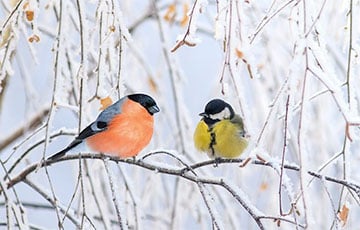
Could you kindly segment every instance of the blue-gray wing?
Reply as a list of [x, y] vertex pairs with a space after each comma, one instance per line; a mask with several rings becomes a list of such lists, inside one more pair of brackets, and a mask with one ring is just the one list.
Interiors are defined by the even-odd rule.
[[87, 138], [93, 135], [102, 131], [106, 130], [109, 122], [111, 121], [114, 116], [120, 113], [121, 113], [121, 108], [125, 98], [121, 99], [104, 110], [99, 114], [96, 120], [79, 133], [79, 135], [64, 149], [48, 158], [50, 160], [54, 160], [59, 158], [65, 155], [68, 151], [81, 143]]
[[[104, 127], [103, 128], [104, 124], [106, 127], [108, 123], [112, 120], [114, 116], [119, 114], [123, 111], [121, 111], [122, 105], [125, 101], [127, 97], [123, 97], [115, 103], [110, 106], [104, 110], [99, 114], [97, 118], [93, 123], [93, 130], [103, 129]], [[100, 124], [95, 124], [98, 123]]]

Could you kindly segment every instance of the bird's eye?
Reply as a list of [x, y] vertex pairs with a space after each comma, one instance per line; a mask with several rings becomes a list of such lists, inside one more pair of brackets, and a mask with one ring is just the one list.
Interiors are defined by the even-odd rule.
[[102, 129], [106, 127], [107, 125], [107, 123], [106, 122], [98, 121], [97, 124], [97, 128]]

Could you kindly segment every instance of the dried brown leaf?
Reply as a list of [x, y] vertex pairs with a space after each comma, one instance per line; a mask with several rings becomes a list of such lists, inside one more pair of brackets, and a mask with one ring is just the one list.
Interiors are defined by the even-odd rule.
[[189, 19], [188, 13], [189, 9], [189, 7], [188, 3], [184, 3], [186, 4], [183, 4], [183, 16], [181, 20], [180, 19], [180, 23], [181, 27], [185, 27], [188, 23]]
[[349, 209], [345, 204], [342, 207], [341, 211], [338, 214], [340, 220], [342, 221], [344, 227], [346, 224], [348, 219]]
[[240, 49], [236, 48], [235, 51], [237, 57], [241, 59], [245, 58], [244, 57], [244, 54]]
[[176, 4], [174, 3], [172, 4], [170, 4], [164, 16], [164, 20], [171, 23], [174, 21], [176, 14]]
[[264, 182], [262, 182], [260, 186], [260, 191], [262, 191], [262, 192], [267, 190], [268, 188], [268, 183]]
[[115, 32], [116, 29], [114, 25], [110, 25], [112, 26], [109, 26], [109, 30], [112, 32]]
[[345, 129], [345, 133], [346, 137], [350, 140], [351, 143], [352, 141], [352, 139], [350, 135], [350, 125], [347, 121]]
[[148, 81], [150, 88], [153, 92], [157, 92], [158, 91], [158, 87], [156, 83], [151, 76], [148, 78]]
[[104, 110], [109, 106], [112, 104], [112, 100], [108, 95], [107, 97], [100, 99], [100, 104], [102, 105], [100, 109], [98, 110]]
[[25, 11], [26, 19], [29, 21], [33, 21], [34, 17], [34, 11], [32, 10], [27, 10]]
[[29, 43], [30, 42], [31, 43], [35, 42], [39, 42], [40, 41], [40, 37], [37, 35], [35, 34], [31, 36], [28, 38]]

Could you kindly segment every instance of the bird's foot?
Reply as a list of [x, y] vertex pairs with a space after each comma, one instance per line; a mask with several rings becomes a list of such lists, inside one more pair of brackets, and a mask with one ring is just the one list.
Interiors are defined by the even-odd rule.
[[134, 163], [136, 162], [136, 156], [134, 156], [132, 157], [131, 158]]
[[216, 157], [214, 160], [214, 167], [218, 167], [219, 163], [221, 162], [221, 158], [220, 157]]

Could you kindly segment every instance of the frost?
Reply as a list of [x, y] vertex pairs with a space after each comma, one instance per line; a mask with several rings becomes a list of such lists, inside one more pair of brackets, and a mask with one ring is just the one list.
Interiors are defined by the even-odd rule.
[[[64, 229], [86, 228], [101, 229], [119, 228], [116, 210], [120, 212], [123, 223], [132, 229], [202, 229], [216, 228], [214, 221], [223, 229], [257, 229], [256, 216], [269, 228], [293, 229], [306, 227], [310, 229], [329, 226], [342, 227], [336, 209], [345, 205], [350, 209], [345, 228], [360, 226], [359, 190], [360, 108], [359, 27], [356, 23], [360, 5], [344, 1], [340, 4], [334, 1], [309, 1], [305, 4], [294, 1], [208, 1], [204, 0], [151, 2], [144, 4], [139, 1], [31, 1], [9, 1], [9, 12], [4, 10], [0, 49], [0, 155], [3, 161], [1, 191], [2, 196], [0, 210], [2, 216], [10, 208], [9, 217], [0, 219], [9, 228], [58, 228], [58, 213]], [[101, 107], [125, 95], [144, 91], [155, 99], [161, 111], [153, 116], [154, 128], [151, 141], [135, 159], [113, 160], [63, 158], [46, 166], [41, 164], [43, 158], [66, 147], [78, 133], [95, 119]], [[215, 162], [194, 149], [193, 133], [206, 103], [213, 98], [222, 98], [231, 103], [236, 113], [242, 116], [247, 130], [251, 137], [246, 151], [239, 159], [225, 160], [215, 167]], [[280, 217], [279, 199], [285, 212], [295, 202], [298, 213]], [[125, 106], [119, 119], [137, 123], [143, 117], [124, 116], [127, 110]], [[91, 153], [83, 143], [69, 153], [76, 157], [79, 153]], [[171, 21], [163, 19], [170, 4], [174, 15]], [[172, 41], [181, 52], [172, 52], [167, 41]], [[238, 167], [250, 155], [251, 161], [244, 167]], [[29, 189], [25, 179], [41, 189]], [[106, 145], [116, 140], [108, 139], [101, 144]], [[48, 218], [37, 218], [47, 211]], [[286, 167], [281, 168], [283, 156]], [[277, 222], [279, 217], [289, 220]], [[39, 170], [31, 171], [34, 164]], [[108, 164], [109, 174], [103, 164]], [[85, 211], [81, 204], [85, 200]]]
[[226, 26], [227, 25], [226, 18], [227, 10], [228, 4], [227, 6], [227, 1], [223, 0], [219, 0], [221, 1], [218, 1], [218, 10], [217, 14], [215, 18], [215, 32], [214, 36], [216, 40], [223, 40], [225, 36]]
[[177, 41], [181, 41], [185, 38], [186, 40], [185, 41], [187, 45], [191, 46], [195, 46], [199, 43], [201, 42], [201, 38], [197, 37], [195, 34], [191, 34], [191, 32], [189, 35], [185, 34], [181, 34], [177, 36]]
[[224, 227], [223, 218], [224, 220], [223, 215], [220, 214], [217, 210], [215, 206], [215, 202], [213, 197], [212, 195], [206, 187], [201, 184], [197, 185], [199, 186], [200, 191], [202, 191], [202, 195], [208, 209], [208, 210], [214, 221], [213, 224], [215, 224], [218, 229], [225, 229]]
[[195, 5], [193, 9], [192, 13], [193, 14], [188, 16], [191, 16], [191, 22], [189, 30], [189, 34], [192, 35], [194, 35], [195, 34], [197, 29], [198, 19], [199, 15], [204, 12], [206, 5], [207, 7], [208, 1], [206, 0], [198, 0], [194, 3]]
[[246, 206], [242, 208], [244, 208], [248, 210], [246, 211], [250, 210], [257, 216], [264, 216], [264, 213], [263, 213], [256, 207], [248, 196], [245, 192], [241, 190], [241, 188], [227, 179], [224, 179], [224, 183], [228, 184], [232, 190], [234, 190], [235, 193], [234, 196], [239, 197], [243, 202]]
[[[12, 66], [10, 62], [6, 61], [5, 61], [3, 65], [4, 65], [3, 69], [6, 70], [3, 72], [11, 76], [12, 75], [14, 75], [14, 71]], [[5, 76], [5, 74], [2, 75]]]

